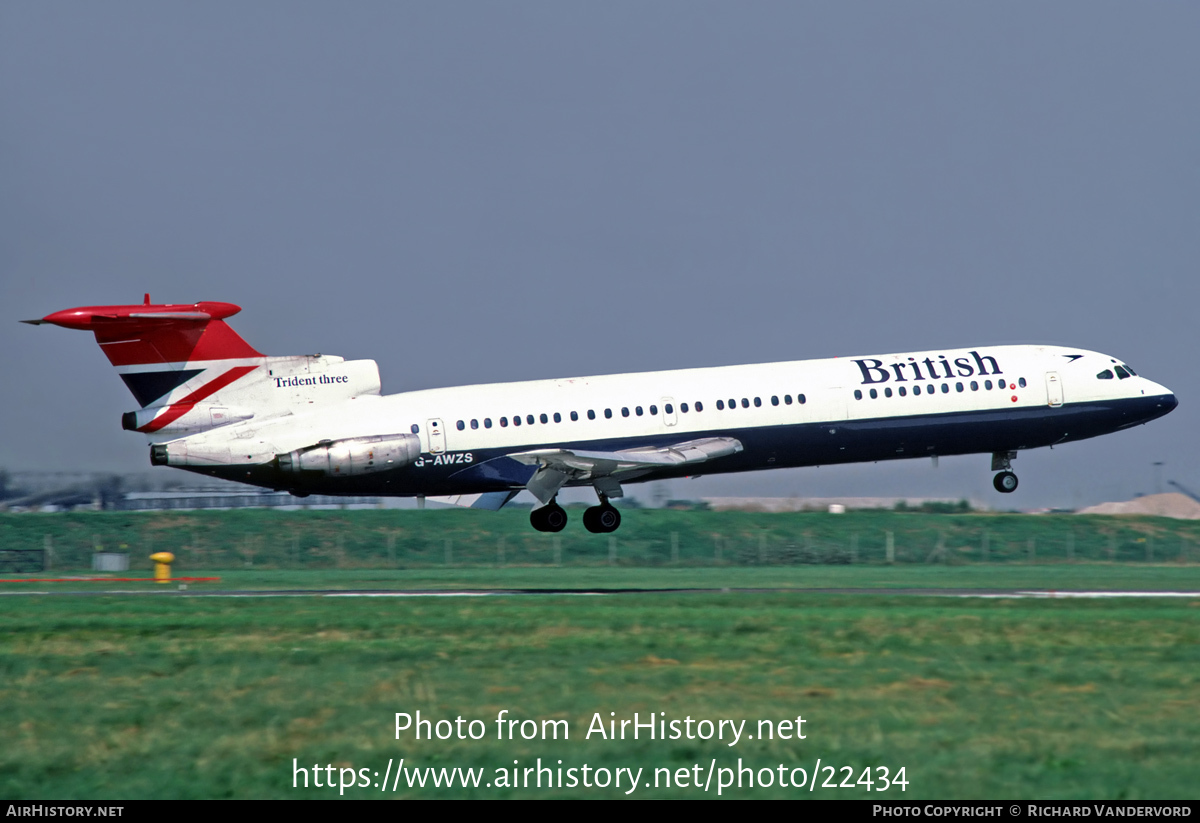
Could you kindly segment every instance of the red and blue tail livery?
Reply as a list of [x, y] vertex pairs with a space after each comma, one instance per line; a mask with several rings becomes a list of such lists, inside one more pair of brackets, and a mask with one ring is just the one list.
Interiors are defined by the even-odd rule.
[[264, 356], [224, 322], [241, 309], [230, 303], [151, 304], [148, 294], [143, 304], [70, 308], [31, 322], [91, 331], [141, 407], [122, 416], [123, 427], [149, 435], [152, 463], [302, 494], [416, 496], [496, 510], [524, 489], [539, 499], [530, 523], [541, 531], [559, 531], [569, 518], [555, 498], [563, 487], [591, 486], [599, 501], [581, 517], [587, 530], [603, 534], [619, 527], [618, 500], [625, 484], [692, 475], [975, 453], [990, 455], [996, 491], [1007, 493], [1018, 488], [1011, 461], [1022, 451], [1108, 434], [1164, 416], [1178, 405], [1174, 394], [1112, 355], [1056, 345], [978, 346], [944, 350], [454, 387], [382, 395], [377, 364], [324, 355]]

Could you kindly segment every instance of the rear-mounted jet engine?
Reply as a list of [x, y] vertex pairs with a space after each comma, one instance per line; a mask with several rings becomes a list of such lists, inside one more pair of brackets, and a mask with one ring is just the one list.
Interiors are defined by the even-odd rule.
[[314, 473], [330, 477], [362, 475], [398, 468], [410, 464], [420, 456], [421, 450], [420, 438], [411, 434], [392, 434], [369, 437], [320, 442], [312, 446], [276, 455], [277, 466], [282, 473], [292, 475]]

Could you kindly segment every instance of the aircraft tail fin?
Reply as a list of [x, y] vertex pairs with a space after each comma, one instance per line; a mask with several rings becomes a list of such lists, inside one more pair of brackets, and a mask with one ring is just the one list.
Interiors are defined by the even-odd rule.
[[335, 401], [354, 395], [379, 394], [379, 372], [373, 361], [347, 361], [333, 356], [266, 357], [243, 340], [224, 320], [241, 310], [234, 303], [200, 302], [193, 304], [152, 304], [147, 294], [143, 304], [81, 307], [59, 311], [38, 320], [21, 321], [35, 325], [48, 324], [92, 332], [106, 356], [142, 408], [122, 415], [122, 427], [161, 437], [177, 436], [279, 413], [296, 406]]

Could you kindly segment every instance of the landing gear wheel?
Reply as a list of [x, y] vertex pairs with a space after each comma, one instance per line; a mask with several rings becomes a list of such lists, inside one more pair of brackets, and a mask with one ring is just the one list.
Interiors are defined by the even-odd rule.
[[566, 526], [568, 519], [567, 512], [553, 500], [550, 504], [530, 512], [530, 523], [536, 530], [544, 532], [559, 532]]
[[620, 526], [621, 518], [619, 511], [607, 503], [602, 505], [588, 508], [584, 513], [583, 520], [585, 528], [589, 531], [595, 533], [610, 533], [614, 531]]
[[995, 475], [993, 482], [994, 488], [1001, 493], [1010, 493], [1016, 490], [1018, 486], [1018, 478], [1012, 471], [1004, 471]]

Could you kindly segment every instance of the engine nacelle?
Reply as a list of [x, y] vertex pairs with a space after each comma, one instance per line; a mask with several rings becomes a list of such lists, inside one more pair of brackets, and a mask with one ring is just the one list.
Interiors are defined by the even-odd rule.
[[411, 434], [389, 434], [376, 436], [330, 441], [322, 441], [315, 445], [276, 456], [277, 465], [283, 474], [297, 474], [315, 472], [331, 477], [360, 475], [400, 468], [413, 462], [420, 456], [421, 450], [420, 438]]

